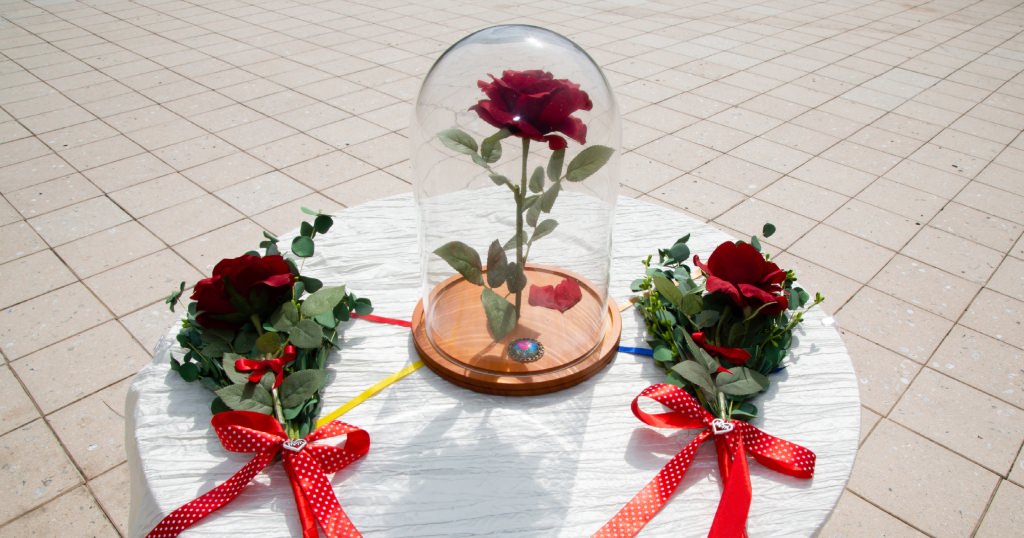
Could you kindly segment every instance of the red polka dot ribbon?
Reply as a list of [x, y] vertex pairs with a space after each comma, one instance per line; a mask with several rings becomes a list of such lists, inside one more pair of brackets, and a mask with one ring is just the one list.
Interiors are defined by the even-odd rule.
[[[328, 538], [357, 537], [361, 536], [342, 509], [326, 475], [339, 471], [368, 453], [370, 441], [368, 433], [357, 427], [337, 421], [333, 421], [316, 430], [303, 439], [289, 439], [277, 420], [269, 415], [247, 411], [230, 411], [214, 415], [211, 422], [224, 448], [233, 452], [256, 453], [255, 457], [233, 476], [209, 492], [179, 508], [167, 516], [147, 535], [151, 538], [174, 538], [198, 521], [232, 501], [250, 481], [280, 453], [295, 496], [304, 538], [316, 538], [318, 523]], [[323, 440], [343, 435], [347, 436], [343, 447], [318, 443]]]
[[[613, 538], [634, 537], [661, 510], [678, 488], [700, 445], [710, 438], [714, 438], [723, 485], [723, 492], [708, 537], [725, 538], [746, 537], [745, 527], [752, 494], [746, 458], [748, 452], [761, 464], [775, 471], [799, 478], [812, 478], [816, 456], [808, 449], [770, 435], [743, 421], [717, 419], [709, 413], [686, 391], [673, 385], [657, 384], [645, 389], [632, 401], [632, 411], [642, 422], [655, 427], [703, 430], [673, 458], [665, 467], [609, 521], [591, 538]], [[672, 410], [665, 413], [649, 414], [639, 408], [639, 401], [643, 396], [652, 399]]]

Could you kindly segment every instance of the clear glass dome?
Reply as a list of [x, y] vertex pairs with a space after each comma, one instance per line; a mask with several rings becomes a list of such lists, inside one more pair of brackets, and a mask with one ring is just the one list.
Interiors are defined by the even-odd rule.
[[[416, 343], [421, 355], [438, 360], [472, 375], [509, 377], [512, 384], [548, 382], [537, 375], [575, 369], [603, 348], [612, 321], [607, 300], [613, 222], [621, 151], [620, 119], [614, 96], [601, 70], [583, 50], [563, 36], [534, 26], [508, 25], [483, 29], [459, 41], [441, 56], [426, 76], [416, 103], [411, 133], [416, 202], [418, 207], [423, 294]], [[474, 389], [491, 391], [467, 381]]]

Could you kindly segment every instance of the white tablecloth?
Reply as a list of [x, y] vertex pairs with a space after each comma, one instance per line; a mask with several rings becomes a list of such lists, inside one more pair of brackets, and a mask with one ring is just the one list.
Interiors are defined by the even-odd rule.
[[[654, 429], [641, 423], [630, 413], [630, 402], [644, 388], [664, 378], [650, 358], [620, 353], [606, 370], [575, 388], [543, 396], [503, 397], [478, 394], [453, 386], [424, 367], [343, 416], [343, 420], [368, 430], [372, 440], [368, 456], [333, 477], [334, 490], [355, 525], [368, 537], [497, 536], [578, 537], [593, 534], [659, 471], [695, 434], [691, 431]], [[817, 309], [806, 319], [785, 370], [774, 375], [771, 390], [756, 401], [763, 417], [754, 423], [769, 433], [807, 447], [818, 455], [814, 479], [800, 481], [768, 470], [749, 460], [754, 497], [747, 525], [750, 537], [812, 536], [832, 511], [850, 474], [857, 446], [860, 414], [857, 384], [846, 350], [829, 316]], [[128, 392], [126, 429], [132, 496], [130, 535], [143, 536], [167, 513], [216, 486], [241, 468], [252, 456], [224, 451], [209, 424], [212, 394], [198, 384], [187, 384], [168, 368], [168, 354], [172, 348], [173, 328], [157, 347], [153, 362], [140, 372]], [[415, 209], [409, 194], [346, 209], [337, 216], [335, 229], [318, 239], [318, 256], [305, 264], [304, 272], [331, 284], [345, 282], [356, 294], [372, 298], [378, 315], [408, 319], [420, 294]], [[643, 273], [639, 260], [691, 232], [691, 249], [705, 256], [728, 235], [668, 209], [620, 197], [615, 227], [611, 294], [618, 302], [628, 299], [630, 281]], [[356, 320], [345, 325], [341, 353], [331, 355], [324, 413], [339, 406], [385, 376], [416, 360], [408, 329]], [[281, 466], [273, 463], [233, 502], [185, 532], [184, 536], [299, 536], [291, 490]], [[640, 535], [683, 537], [706, 536], [721, 493], [713, 448], [707, 443], [700, 451], [679, 492]], [[642, 320], [632, 310], [623, 314], [623, 346], [644, 346]], [[671, 229], [658, 229], [654, 223], [672, 223]]]

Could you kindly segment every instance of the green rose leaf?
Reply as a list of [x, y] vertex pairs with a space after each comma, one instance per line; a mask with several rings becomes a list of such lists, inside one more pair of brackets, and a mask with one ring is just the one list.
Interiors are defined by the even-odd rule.
[[[502, 246], [506, 250], [511, 250], [517, 248], [516, 236], [513, 237]], [[526, 243], [527, 239], [525, 231], [520, 230], [518, 236], [521, 242], [524, 244]]]
[[502, 285], [507, 279], [508, 263], [506, 254], [499, 240], [495, 240], [491, 244], [488, 251], [487, 268], [487, 284], [492, 288], [496, 288]]
[[724, 373], [717, 374], [716, 383], [719, 389], [727, 395], [740, 397], [751, 396], [767, 388], [769, 384], [768, 378], [762, 374], [758, 372], [745, 367], [735, 367], [730, 370], [732, 374]]
[[256, 346], [259, 351], [264, 354], [272, 354], [277, 352], [281, 345], [281, 339], [279, 334], [275, 332], [266, 332], [256, 339]]
[[332, 311], [334, 307], [346, 297], [346, 287], [343, 285], [334, 287], [322, 288], [312, 294], [303, 301], [301, 307], [301, 314], [305, 317], [314, 317], [322, 313]]
[[528, 187], [530, 192], [535, 193], [539, 193], [543, 191], [544, 181], [544, 170], [542, 167], [538, 166], [533, 172], [529, 180]]
[[541, 213], [541, 208], [539, 203], [534, 203], [527, 208], [525, 219], [527, 224], [532, 227], [536, 227], [539, 217]]
[[315, 248], [313, 240], [307, 236], [301, 235], [294, 238], [291, 245], [291, 250], [297, 257], [306, 258], [310, 257], [313, 255]]
[[306, 370], [300, 370], [287, 375], [278, 389], [282, 407], [287, 408], [294, 408], [302, 405], [322, 387], [326, 377], [325, 371], [317, 369], [310, 369]]
[[578, 182], [587, 178], [595, 173], [606, 164], [614, 152], [612, 148], [599, 145], [594, 145], [583, 150], [569, 163], [566, 174], [565, 179], [572, 182]]
[[557, 182], [561, 177], [565, 154], [565, 149], [555, 150], [550, 157], [547, 168], [547, 174], [549, 179], [553, 182]]
[[461, 130], [452, 128], [442, 131], [437, 135], [441, 142], [447, 147], [455, 151], [468, 155], [476, 154], [478, 146], [473, 137]]
[[323, 338], [323, 330], [319, 324], [312, 319], [303, 319], [289, 332], [290, 342], [294, 345], [301, 348], [312, 349], [317, 348], [320, 344]]
[[479, 255], [473, 248], [466, 244], [459, 241], [454, 241], [444, 244], [433, 252], [439, 256], [470, 282], [477, 285], [483, 285], [482, 270], [482, 264]]
[[688, 382], [704, 391], [705, 395], [712, 396], [716, 393], [715, 384], [710, 375], [704, 367], [694, 361], [689, 360], [685, 360], [671, 367], [671, 370], [677, 373]]
[[511, 182], [506, 176], [494, 173], [491, 174], [489, 174], [489, 178], [498, 186], [506, 186], [510, 188], [514, 188]]
[[511, 134], [504, 129], [491, 136], [484, 139], [481, 145], [480, 152], [481, 156], [486, 163], [494, 163], [501, 159], [502, 149], [500, 141]]
[[238, 372], [235, 367], [235, 361], [241, 358], [239, 355], [227, 353], [222, 357], [222, 367], [227, 377], [233, 384], [244, 383], [248, 382], [248, 373]]
[[731, 413], [731, 417], [735, 419], [747, 421], [757, 418], [758, 410], [756, 406], [749, 402], [743, 402], [738, 406], [734, 407]]
[[705, 350], [696, 344], [690, 335], [684, 331], [680, 331], [684, 337], [686, 346], [690, 353], [695, 359], [697, 363], [701, 364], [709, 375], [714, 372], [717, 372], [721, 364]]
[[523, 290], [527, 283], [527, 279], [521, 266], [519, 266], [516, 262], [508, 263], [506, 283], [508, 291], [512, 293], [517, 293]]
[[484, 287], [482, 293], [481, 298], [488, 323], [488, 327], [495, 341], [499, 341], [515, 328], [517, 321], [516, 311], [514, 305], [488, 288]]
[[713, 327], [720, 317], [720, 312], [713, 310], [703, 310], [697, 314], [694, 320], [698, 327], [701, 328]]
[[556, 180], [542, 195], [540, 201], [541, 210], [545, 213], [549, 213], [552, 209], [561, 188], [561, 183]]
[[537, 225], [530, 240], [530, 244], [552, 233], [558, 225], [558, 221], [554, 219], [546, 219]]
[[683, 296], [681, 307], [684, 313], [690, 316], [697, 314], [703, 310], [703, 302], [699, 294], [692, 293], [688, 293]]
[[271, 325], [276, 331], [287, 332], [299, 322], [299, 313], [295, 304], [290, 301], [282, 304], [271, 316], [270, 321]]
[[217, 396], [222, 400], [225, 405], [234, 410], [242, 410], [253, 411], [270, 415], [272, 412], [273, 401], [271, 393], [259, 384], [246, 383], [244, 384], [233, 384], [216, 391]]

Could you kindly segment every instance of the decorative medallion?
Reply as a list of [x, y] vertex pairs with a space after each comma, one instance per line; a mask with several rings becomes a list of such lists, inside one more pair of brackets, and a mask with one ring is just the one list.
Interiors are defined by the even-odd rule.
[[537, 340], [530, 338], [520, 338], [511, 342], [508, 347], [508, 353], [509, 357], [518, 362], [524, 363], [533, 362], [541, 358], [544, 353], [544, 346]]

